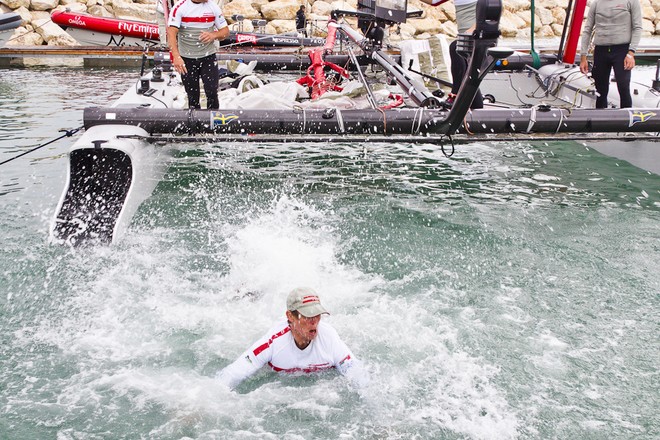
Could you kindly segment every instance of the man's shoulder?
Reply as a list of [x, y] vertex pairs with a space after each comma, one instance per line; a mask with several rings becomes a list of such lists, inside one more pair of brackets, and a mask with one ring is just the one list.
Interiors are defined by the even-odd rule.
[[291, 337], [290, 333], [290, 329], [286, 321], [279, 322], [268, 330], [264, 335], [253, 344], [252, 350], [255, 356], [256, 356], [268, 349], [272, 347], [280, 347], [284, 344], [288, 343]]
[[179, 0], [174, 3], [173, 9], [181, 8], [185, 8], [188, 10], [193, 9], [198, 10], [211, 9], [215, 13], [221, 13], [221, 8], [214, 0], [210, 0], [206, 2], [196, 3], [191, 0]]
[[332, 353], [342, 358], [351, 353], [335, 328], [328, 323], [320, 322], [319, 324], [317, 337], [319, 349], [329, 353]]
[[195, 5], [190, 1], [192, 0], [179, 0], [175, 1], [171, 9], [171, 14], [181, 14], [185, 12], [183, 11], [188, 11], [192, 5]]
[[286, 320], [279, 320], [270, 328], [265, 336], [271, 337], [272, 338], [276, 338], [289, 332], [290, 328]]

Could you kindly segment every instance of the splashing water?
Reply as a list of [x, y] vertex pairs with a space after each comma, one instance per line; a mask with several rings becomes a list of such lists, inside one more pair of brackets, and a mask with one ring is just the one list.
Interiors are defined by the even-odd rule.
[[[47, 227], [63, 182], [66, 144], [2, 171], [1, 229], [5, 238], [0, 255], [0, 414], [0, 437], [17, 438], [375, 439], [656, 438], [659, 434], [657, 373], [659, 305], [660, 178], [570, 143], [490, 145], [474, 144], [459, 148], [455, 158], [447, 159], [433, 146], [369, 144], [267, 144], [185, 145], [178, 149], [163, 180], [138, 212], [124, 241], [112, 246], [73, 249], [45, 245]], [[281, 377], [263, 370], [230, 393], [212, 378], [283, 315], [285, 295], [299, 284], [317, 288], [331, 314], [327, 319], [370, 371], [371, 382], [358, 391], [336, 373]], [[24, 109], [0, 139], [0, 153], [14, 152], [9, 137], [20, 137], [22, 146], [34, 142], [30, 109], [40, 107], [39, 120], [73, 122], [90, 98], [80, 91], [63, 112], [54, 100], [45, 102], [29, 97], [30, 71], [11, 70], [11, 94], [24, 94]], [[87, 76], [90, 71], [76, 70], [46, 78], [49, 90], [71, 83], [70, 75]], [[108, 89], [122, 89], [131, 75], [106, 71]]]

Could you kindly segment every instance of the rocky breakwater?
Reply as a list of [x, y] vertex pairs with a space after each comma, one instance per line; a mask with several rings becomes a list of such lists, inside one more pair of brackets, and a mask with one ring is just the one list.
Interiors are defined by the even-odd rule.
[[[65, 10], [97, 16], [153, 22], [157, 21], [156, 0], [0, 0], [0, 12], [14, 11], [22, 16], [22, 26], [17, 29], [7, 45], [22, 46], [46, 45], [73, 46], [78, 43], [50, 19], [50, 14], [57, 10]], [[238, 25], [231, 20], [232, 15], [241, 15], [246, 18], [241, 24], [243, 32], [253, 31], [251, 19], [265, 19], [268, 23], [265, 32], [275, 34], [295, 32], [295, 14], [301, 4], [305, 4], [313, 34], [323, 37], [330, 11], [334, 9], [356, 10], [356, 0], [330, 2], [323, 0], [219, 0], [220, 5], [231, 26]], [[408, 20], [390, 32], [390, 41], [415, 38], [427, 38], [439, 32], [453, 38], [456, 34], [454, 2], [448, 2], [438, 7], [430, 7], [418, 0], [408, 0], [408, 10], [424, 10], [422, 18]], [[538, 0], [534, 12], [534, 34], [538, 37], [556, 37], [561, 35], [569, 0]], [[529, 38], [531, 31], [531, 21], [532, 13], [529, 0], [503, 0], [504, 9], [500, 24], [503, 37]], [[643, 13], [643, 36], [660, 35], [660, 0], [640, 0]]]

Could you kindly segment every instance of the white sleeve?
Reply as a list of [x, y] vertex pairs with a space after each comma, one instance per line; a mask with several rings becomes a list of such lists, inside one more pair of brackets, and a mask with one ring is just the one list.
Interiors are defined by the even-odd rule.
[[221, 15], [216, 15], [215, 21], [215, 25], [218, 30], [222, 29], [228, 26], [227, 22], [223, 15], [219, 14]]
[[177, 3], [176, 6], [178, 7], [171, 8], [169, 12], [169, 17], [167, 21], [168, 26], [173, 26], [179, 28], [181, 27], [182, 17], [181, 11], [182, 7]]
[[228, 26], [227, 22], [220, 8], [217, 4], [213, 3], [209, 3], [214, 11], [215, 17], [215, 25], [216, 29], [220, 30], [221, 29]]
[[266, 362], [261, 363], [258, 359], [251, 355], [252, 351], [248, 350], [232, 363], [219, 372], [216, 377], [221, 383], [232, 389], [239, 385], [241, 382], [249, 377], [261, 368]]
[[276, 332], [272, 330], [258, 340], [236, 360], [218, 373], [216, 377], [222, 383], [232, 389], [239, 385], [243, 381], [252, 375], [268, 362], [272, 360], [271, 336]]
[[587, 56], [591, 42], [595, 22], [596, 4], [592, 3], [585, 22], [583, 28], [581, 36], [581, 45], [580, 56]]
[[356, 359], [352, 359], [350, 363], [346, 363], [345, 367], [340, 371], [348, 380], [350, 384], [359, 389], [364, 388], [369, 384], [370, 380], [369, 372], [365, 366], [360, 360]]
[[335, 361], [334, 365], [337, 370], [348, 379], [351, 384], [358, 388], [363, 388], [369, 383], [369, 375], [367, 370], [362, 362], [358, 360], [347, 346], [341, 339], [335, 330], [332, 329], [335, 340], [333, 342], [333, 357]]

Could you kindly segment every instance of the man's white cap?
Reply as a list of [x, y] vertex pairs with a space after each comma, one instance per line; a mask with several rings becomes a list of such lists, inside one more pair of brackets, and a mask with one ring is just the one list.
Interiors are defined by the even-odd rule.
[[287, 310], [292, 311], [297, 311], [305, 317], [314, 317], [323, 314], [329, 314], [326, 309], [322, 306], [318, 294], [313, 289], [306, 287], [299, 287], [290, 292], [287, 298]]

